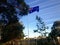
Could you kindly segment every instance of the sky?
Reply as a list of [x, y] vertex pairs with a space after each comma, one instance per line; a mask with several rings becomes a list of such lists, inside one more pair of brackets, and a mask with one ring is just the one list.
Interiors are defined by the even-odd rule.
[[25, 37], [29, 37], [27, 36], [32, 37], [37, 37], [41, 34], [37, 33], [34, 33], [33, 30], [37, 29], [36, 24], [37, 23], [36, 19], [36, 15], [37, 15], [42, 18], [46, 25], [47, 27], [48, 25], [49, 29], [45, 31], [50, 32], [51, 32], [51, 28], [54, 22], [54, 21], [59, 20], [60, 20], [60, 0], [25, 0], [26, 3], [31, 7], [39, 6], [39, 12], [34, 12], [30, 14], [26, 15], [28, 16], [24, 16], [19, 20], [23, 22], [23, 24], [25, 27], [24, 31], [23, 31], [25, 35], [28, 35]]

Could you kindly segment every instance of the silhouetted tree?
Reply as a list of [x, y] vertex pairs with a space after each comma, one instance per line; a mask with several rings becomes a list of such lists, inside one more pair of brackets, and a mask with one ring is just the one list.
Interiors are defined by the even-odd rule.
[[3, 32], [2, 33], [3, 37], [2, 35], [3, 40], [2, 38], [3, 42], [4, 42], [17, 38], [19, 38], [20, 39], [24, 37], [23, 29], [24, 29], [23, 25], [18, 22], [17, 23], [11, 24], [10, 24], [4, 28]]
[[[38, 22], [36, 26], [37, 26], [37, 29], [33, 31], [35, 32], [37, 32], [40, 33], [43, 37], [43, 33], [45, 37], [48, 32], [46, 32], [46, 29], [48, 29], [48, 27], [46, 27], [44, 22], [43, 22], [41, 17], [36, 16], [36, 19]], [[45, 31], [44, 33], [42, 32]]]
[[51, 29], [52, 29], [51, 33], [48, 35], [56, 41], [56, 45], [59, 45], [57, 37], [60, 36], [60, 21], [55, 21]]
[[[0, 0], [0, 25], [1, 29], [0, 27], [1, 31], [1, 39], [2, 37], [1, 42], [5, 42], [10, 40], [19, 36], [19, 34], [24, 33], [22, 32], [23, 30], [23, 25], [19, 24], [19, 22], [18, 16], [20, 16], [20, 17], [28, 14], [28, 10], [29, 6], [23, 1], [25, 0]], [[17, 22], [18, 24], [16, 24]]]

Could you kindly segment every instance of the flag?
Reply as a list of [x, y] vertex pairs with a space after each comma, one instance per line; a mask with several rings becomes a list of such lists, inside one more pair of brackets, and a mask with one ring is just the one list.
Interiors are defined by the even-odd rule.
[[29, 8], [29, 13], [32, 13], [36, 11], [39, 12], [39, 6], [37, 6], [35, 7]]

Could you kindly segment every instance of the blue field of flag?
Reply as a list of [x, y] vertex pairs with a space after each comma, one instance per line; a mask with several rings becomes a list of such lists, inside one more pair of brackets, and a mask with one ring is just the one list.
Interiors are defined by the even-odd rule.
[[29, 13], [32, 13], [36, 11], [39, 12], [39, 6], [37, 6], [35, 7], [29, 8]]

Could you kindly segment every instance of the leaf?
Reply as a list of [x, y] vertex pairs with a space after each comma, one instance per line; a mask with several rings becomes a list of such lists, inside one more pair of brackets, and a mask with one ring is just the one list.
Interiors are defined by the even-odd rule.
[[34, 32], [38, 32], [38, 30], [34, 30]]

